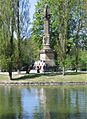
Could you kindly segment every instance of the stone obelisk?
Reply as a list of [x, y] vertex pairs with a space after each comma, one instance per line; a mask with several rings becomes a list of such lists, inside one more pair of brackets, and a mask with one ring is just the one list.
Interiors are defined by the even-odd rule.
[[50, 12], [49, 7], [46, 3], [44, 10], [44, 29], [43, 42], [43, 47], [41, 51], [40, 52], [40, 59], [41, 61], [45, 61], [45, 63], [49, 66], [54, 66], [55, 64], [54, 59], [54, 55], [52, 49], [50, 47], [50, 32], [49, 28], [50, 30], [49, 24], [50, 26], [50, 14], [51, 16]]

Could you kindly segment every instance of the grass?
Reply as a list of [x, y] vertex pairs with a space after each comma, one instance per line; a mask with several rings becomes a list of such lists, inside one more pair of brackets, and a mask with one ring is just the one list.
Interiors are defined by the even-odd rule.
[[[28, 82], [26, 81], [31, 82], [87, 82], [87, 74], [85, 73], [76, 73], [78, 74], [74, 73], [68, 73], [64, 76], [60, 75], [62, 74], [52, 73], [48, 73], [44, 74], [29, 74], [17, 75], [19, 74], [13, 75], [13, 81], [21, 81]], [[0, 80], [6, 80], [7, 81], [9, 79], [8, 76], [9, 75], [0, 75]]]
[[0, 74], [0, 80], [9, 80], [9, 76], [5, 74]]

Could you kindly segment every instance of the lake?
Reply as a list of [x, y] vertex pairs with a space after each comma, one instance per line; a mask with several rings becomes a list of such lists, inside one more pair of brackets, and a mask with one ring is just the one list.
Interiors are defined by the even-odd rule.
[[0, 119], [87, 119], [87, 87], [82, 86], [78, 86], [74, 87], [75, 86], [68, 86], [62, 87], [64, 86], [52, 87], [40, 87], [16, 86], [0, 86]]

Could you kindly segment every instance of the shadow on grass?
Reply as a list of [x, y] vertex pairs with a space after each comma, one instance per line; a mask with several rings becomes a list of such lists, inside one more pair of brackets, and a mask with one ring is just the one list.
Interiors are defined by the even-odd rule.
[[31, 79], [32, 77], [32, 79], [43, 76], [50, 76], [48, 77], [53, 76], [55, 76], [59, 74], [60, 73], [55, 73], [51, 72], [53, 73], [44, 73], [40, 74], [42, 73], [32, 74], [25, 74], [25, 76], [22, 76], [17, 78], [13, 78], [13, 80], [22, 80]]
[[[22, 76], [18, 78], [13, 78], [13, 80], [22, 80], [31, 79], [32, 77], [32, 79], [43, 76], [50, 76], [48, 77], [52, 76], [50, 77], [55, 76], [62, 75], [62, 73], [60, 72], [53, 72], [47, 73], [48, 72], [41, 74], [42, 73], [34, 74], [25, 74], [25, 76]], [[76, 72], [78, 73], [74, 72], [65, 72], [65, 76], [70, 75], [75, 75], [86, 74], [86, 72]]]
[[13, 80], [21, 80], [26, 79], [24, 80], [29, 79], [39, 77], [42, 75], [40, 74], [26, 74], [28, 75], [24, 74], [26, 75], [16, 78], [13, 78]]
[[87, 74], [87, 72], [66, 72], [65, 75], [78, 75], [83, 74]]

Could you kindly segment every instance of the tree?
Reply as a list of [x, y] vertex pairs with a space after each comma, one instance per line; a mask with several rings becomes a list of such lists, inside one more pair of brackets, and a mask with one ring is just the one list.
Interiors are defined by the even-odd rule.
[[[66, 52], [67, 40], [68, 40], [67, 38], [68, 26], [68, 22], [69, 20], [71, 7], [74, 3], [75, 2], [70, 2], [70, 4], [68, 0], [64, 1], [59, 0], [59, 1], [56, 0], [52, 1], [53, 0], [47, 2], [49, 4], [52, 14], [51, 19], [50, 30], [50, 34], [51, 38], [50, 40], [51, 46], [57, 53], [60, 57], [62, 63], [63, 69], [63, 73], [64, 75], [65, 60], [66, 56]], [[45, 0], [44, 1], [40, 0], [41, 1], [37, 2], [36, 9], [36, 11], [33, 24], [33, 32], [32, 36], [36, 36], [32, 38], [35, 38], [36, 41], [40, 43], [39, 44], [41, 47], [43, 32], [43, 13], [44, 5], [46, 2]], [[55, 10], [54, 8], [55, 6]]]
[[[40, 50], [42, 45], [43, 29], [43, 13], [44, 5], [47, 3], [50, 7], [52, 15], [51, 14], [50, 29], [50, 35], [51, 39], [50, 40], [51, 46], [56, 53], [58, 57], [59, 63], [60, 61], [59, 65], [61, 64], [63, 68], [63, 76], [64, 74], [64, 70], [66, 66], [66, 61], [69, 56], [70, 56], [71, 60], [71, 65], [72, 63], [72, 57], [75, 56], [75, 58], [74, 62], [76, 70], [78, 69], [79, 59], [79, 49], [81, 49], [81, 44], [82, 46], [83, 39], [80, 38], [84, 36], [83, 32], [85, 32], [85, 36], [86, 34], [86, 25], [83, 25], [87, 23], [86, 22], [85, 15], [86, 17], [87, 12], [85, 8], [86, 8], [86, 0], [78, 0], [80, 1], [74, 0], [72, 1], [68, 0], [62, 1], [64, 0], [47, 0], [49, 1], [44, 0], [40, 0], [36, 5], [36, 11], [34, 15], [33, 26], [32, 31], [32, 39], [36, 42], [38, 43], [39, 47]], [[74, 49], [75, 55], [71, 52], [73, 52]], [[83, 44], [86, 43], [85, 41]], [[85, 38], [86, 40], [86, 37]]]
[[[21, 59], [22, 59], [21, 47], [22, 41], [26, 37], [28, 37], [29, 33], [29, 25], [28, 27], [29, 21], [29, 1], [25, 0], [26, 1], [20, 0], [21, 1], [17, 0], [8, 0], [6, 1], [2, 0], [0, 3], [0, 25], [1, 23], [0, 32], [1, 30], [0, 35], [0, 43], [1, 41], [0, 48], [0, 65], [2, 69], [4, 69], [9, 72], [10, 79], [12, 79], [12, 73], [14, 66], [16, 69], [18, 63], [22, 63]], [[20, 64], [18, 66], [20, 69]], [[17, 36], [16, 40], [15, 37], [15, 36]], [[17, 46], [18, 43], [18, 47]], [[3, 7], [4, 6], [6, 7]], [[17, 41], [18, 39], [18, 42]], [[16, 67], [15, 66], [16, 64]]]
[[75, 6], [73, 8], [72, 15], [72, 19], [74, 23], [74, 27], [72, 31], [73, 31], [74, 44], [75, 52], [75, 68], [77, 73], [79, 63], [79, 59], [80, 55], [79, 54], [82, 46], [82, 42], [84, 42], [84, 37], [83, 39], [84, 35], [84, 31], [86, 36], [86, 34], [85, 25], [86, 21], [85, 17], [86, 9], [84, 9], [84, 5], [87, 4], [85, 2], [87, 1], [83, 0], [77, 0], [79, 1], [75, 1]]
[[[3, 63], [9, 73], [10, 80], [11, 78], [12, 80], [12, 76], [13, 62], [13, 58], [14, 50], [13, 52], [14, 47], [13, 42], [14, 36], [13, 36], [15, 24], [14, 13], [14, 2], [15, 2], [14, 0], [10, 0], [4, 1], [2, 0], [0, 5], [1, 11], [1, 15], [2, 25], [0, 29], [1, 30], [0, 39], [1, 43], [0, 54], [0, 58], [1, 66]], [[3, 7], [4, 6], [6, 7]]]
[[30, 23], [29, 10], [30, 7], [29, 0], [17, 0], [16, 9], [17, 7], [16, 15], [16, 20], [17, 18], [16, 22], [17, 26], [16, 34], [17, 32], [18, 46], [18, 68], [19, 72], [22, 65], [22, 60], [21, 62], [22, 58], [21, 45], [22, 40], [25, 40], [23, 39], [29, 36], [29, 25]]

